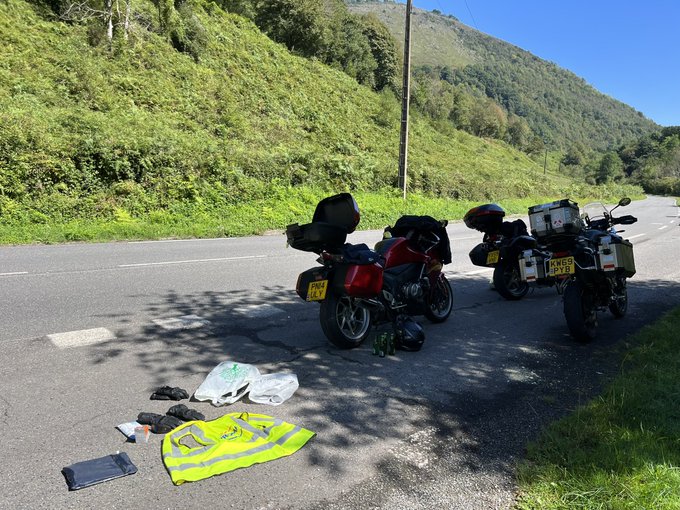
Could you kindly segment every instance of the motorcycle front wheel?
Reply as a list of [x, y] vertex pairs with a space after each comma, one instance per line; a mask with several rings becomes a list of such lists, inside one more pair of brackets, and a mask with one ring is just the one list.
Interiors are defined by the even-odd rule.
[[577, 280], [572, 282], [565, 288], [563, 299], [564, 313], [568, 327], [572, 336], [578, 341], [584, 343], [592, 341], [595, 337], [597, 325], [597, 313], [593, 297], [589, 291]]
[[628, 299], [627, 292], [626, 279], [622, 277], [617, 278], [612, 304], [609, 305], [609, 309], [616, 318], [620, 318], [624, 317], [627, 311]]
[[508, 300], [518, 300], [525, 296], [529, 289], [529, 284], [521, 279], [518, 261], [511, 262], [506, 260], [503, 260], [495, 267], [493, 275], [493, 281], [494, 287], [502, 297]]
[[369, 310], [359, 305], [360, 300], [348, 296], [332, 293], [321, 303], [320, 312], [320, 323], [325, 336], [336, 346], [342, 349], [349, 349], [358, 347], [369, 334], [371, 323], [371, 314]]
[[452, 290], [449, 281], [441, 272], [436, 279], [433, 285], [425, 299], [425, 309], [424, 314], [427, 319], [434, 323], [440, 323], [446, 321], [452, 310], [453, 303], [452, 296]]

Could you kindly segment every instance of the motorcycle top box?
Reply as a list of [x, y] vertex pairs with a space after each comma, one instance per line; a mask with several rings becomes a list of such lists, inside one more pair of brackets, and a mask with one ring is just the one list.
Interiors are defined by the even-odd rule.
[[484, 204], [470, 209], [464, 216], [464, 222], [467, 227], [473, 229], [480, 231], [486, 234], [497, 234], [500, 230], [502, 225], [505, 212], [501, 207], [496, 204]]
[[568, 199], [562, 199], [551, 203], [533, 206], [528, 209], [529, 218], [530, 222], [531, 234], [535, 237], [542, 240], [557, 235], [576, 235], [583, 229], [584, 225], [579, 213], [578, 204]]
[[289, 225], [286, 230], [286, 234], [289, 245], [297, 250], [319, 253], [326, 251], [332, 252], [337, 251], [344, 245], [348, 234], [354, 232], [360, 220], [360, 212], [355, 200], [350, 193], [342, 193], [321, 200], [317, 206], [311, 223], [300, 225], [296, 223]]

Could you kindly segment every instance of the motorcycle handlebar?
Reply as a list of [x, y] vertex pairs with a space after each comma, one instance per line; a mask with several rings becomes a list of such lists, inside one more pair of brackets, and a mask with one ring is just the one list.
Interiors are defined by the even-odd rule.
[[634, 223], [637, 222], [637, 218], [631, 215], [626, 215], [616, 218], [612, 218], [612, 224], [616, 224], [629, 225]]

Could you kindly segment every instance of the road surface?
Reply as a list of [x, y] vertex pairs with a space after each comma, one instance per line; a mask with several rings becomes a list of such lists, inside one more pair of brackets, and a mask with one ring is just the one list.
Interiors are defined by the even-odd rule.
[[[619, 321], [603, 313], [597, 341], [583, 347], [569, 338], [560, 300], [554, 289], [536, 289], [520, 302], [507, 302], [489, 289], [490, 270], [472, 266], [466, 254], [482, 237], [459, 222], [449, 226], [454, 261], [446, 270], [454, 291], [454, 311], [446, 324], [434, 325], [421, 318], [427, 337], [422, 351], [381, 358], [372, 355], [370, 344], [351, 351], [339, 351], [325, 340], [318, 322], [318, 305], [300, 301], [293, 291], [298, 273], [314, 265], [314, 255], [286, 248], [284, 235], [228, 239], [0, 247], [0, 431], [4, 440], [0, 508], [246, 508], [250, 509], [375, 508], [507, 508], [514, 498], [513, 470], [526, 444], [545, 424], [588, 399], [616, 369], [617, 351], [625, 347], [625, 337], [680, 302], [680, 217], [674, 199], [652, 197], [624, 209], [640, 219], [624, 233], [633, 242], [638, 273], [629, 282], [629, 315]], [[264, 373], [284, 371], [297, 373], [301, 388], [282, 406], [270, 407], [241, 401], [221, 408], [198, 402], [185, 402], [211, 419], [232, 411], [269, 414], [317, 432], [317, 436], [295, 455], [195, 483], [173, 486], [161, 460], [159, 435], [145, 445], [128, 444], [114, 426], [135, 419], [140, 411], [163, 413], [174, 403], [148, 400], [155, 387], [166, 384], [194, 391], [213, 367], [225, 359], [254, 364]], [[69, 464], [110, 454], [124, 450], [140, 470], [135, 475], [70, 493], [60, 470]], [[353, 233], [349, 241], [375, 244], [381, 232]]]

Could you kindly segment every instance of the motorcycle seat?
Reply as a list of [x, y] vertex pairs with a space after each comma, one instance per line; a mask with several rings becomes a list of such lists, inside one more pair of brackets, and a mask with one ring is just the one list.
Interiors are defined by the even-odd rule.
[[594, 243], [598, 244], [600, 239], [605, 236], [609, 235], [609, 233], [599, 230], [586, 230], [585, 233], [585, 237], [590, 241]]

